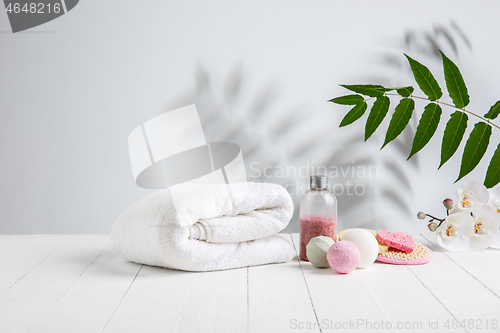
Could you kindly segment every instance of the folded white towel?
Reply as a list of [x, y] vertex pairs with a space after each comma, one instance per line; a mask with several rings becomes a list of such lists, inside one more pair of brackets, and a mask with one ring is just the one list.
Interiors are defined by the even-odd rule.
[[293, 215], [293, 204], [290, 196], [283, 187], [275, 184], [257, 183], [239, 183], [210, 185], [190, 184], [182, 184], [158, 191], [144, 198], [127, 209], [114, 224], [110, 237], [112, 250], [119, 256], [130, 261], [151, 265], [190, 271], [210, 271], [289, 261], [295, 256], [293, 245], [288, 241], [275, 234], [285, 228]]

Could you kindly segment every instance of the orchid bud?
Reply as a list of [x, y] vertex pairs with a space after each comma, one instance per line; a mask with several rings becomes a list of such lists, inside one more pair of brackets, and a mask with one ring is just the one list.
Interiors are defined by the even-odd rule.
[[424, 212], [420, 212], [417, 214], [417, 218], [420, 219], [424, 219], [426, 218], [426, 214]]
[[444, 200], [443, 199], [443, 203], [444, 207], [448, 210], [451, 210], [453, 207], [453, 200], [449, 198], [448, 198]]
[[433, 222], [428, 224], [428, 229], [433, 232], [435, 232], [437, 228], [437, 223]]

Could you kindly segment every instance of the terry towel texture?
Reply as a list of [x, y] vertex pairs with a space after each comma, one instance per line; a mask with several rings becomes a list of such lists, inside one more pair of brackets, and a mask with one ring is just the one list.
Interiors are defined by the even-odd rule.
[[275, 234], [287, 227], [293, 213], [293, 204], [290, 196], [281, 185], [262, 183], [238, 183], [209, 185], [191, 184], [182, 184], [158, 191], [140, 200], [125, 211], [114, 224], [110, 239], [112, 250], [119, 256], [126, 260], [149, 265], [191, 271], [210, 271], [289, 261], [296, 255], [292, 243]]

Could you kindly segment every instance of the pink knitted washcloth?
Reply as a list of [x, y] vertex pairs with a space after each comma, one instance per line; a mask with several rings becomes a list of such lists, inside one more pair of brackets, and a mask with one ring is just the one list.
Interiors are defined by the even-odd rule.
[[394, 249], [390, 249], [383, 253], [379, 254], [376, 260], [380, 262], [391, 264], [404, 265], [418, 265], [425, 264], [431, 261], [433, 254], [431, 250], [425, 246], [419, 243], [415, 243], [415, 250], [409, 253]]

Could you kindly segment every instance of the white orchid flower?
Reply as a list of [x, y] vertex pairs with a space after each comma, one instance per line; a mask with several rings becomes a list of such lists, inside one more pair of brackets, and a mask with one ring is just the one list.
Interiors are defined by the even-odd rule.
[[489, 194], [488, 190], [484, 185], [480, 183], [475, 181], [471, 181], [460, 186], [456, 193], [458, 198], [458, 202], [456, 207], [451, 211], [454, 212], [476, 208], [489, 202]]
[[495, 187], [488, 189], [489, 195], [489, 203], [494, 207], [498, 214], [499, 212], [500, 214], [500, 185], [495, 186]]
[[498, 214], [492, 205], [488, 204], [481, 206], [481, 209], [472, 211], [472, 216], [474, 219], [474, 224], [473, 233], [470, 239], [471, 241], [469, 250], [473, 251], [486, 249], [495, 243], [496, 237], [498, 233], [500, 225], [500, 214]]
[[469, 251], [476, 251], [485, 249], [493, 245], [500, 245], [500, 235], [499, 231], [500, 223], [500, 216], [490, 204], [483, 204], [478, 209], [462, 211], [457, 213], [450, 214], [444, 221], [437, 230], [437, 241], [440, 246], [452, 252]]
[[[443, 204], [450, 215], [443, 220], [422, 212], [416, 216], [423, 220], [426, 216], [431, 218], [430, 223], [428, 226], [431, 231], [436, 231], [437, 243], [443, 248], [452, 252], [467, 251], [476, 251], [485, 249], [491, 247], [500, 249], [500, 184], [491, 189], [487, 189], [483, 184], [475, 181], [471, 181], [460, 186], [456, 193], [458, 199], [458, 203], [454, 205], [452, 199], [444, 199]], [[433, 220], [442, 221], [436, 229], [436, 224]], [[452, 209], [449, 208], [453, 205]]]
[[[488, 191], [490, 196], [490, 200], [489, 203], [500, 216], [500, 184], [490, 189], [488, 189]], [[500, 249], [500, 232], [499, 232], [494, 236], [493, 237], [493, 241], [490, 247], [498, 249]]]
[[471, 216], [470, 212], [459, 212], [450, 214], [441, 224], [436, 231], [436, 238], [439, 245], [443, 248], [453, 252], [465, 251], [469, 250], [471, 243], [471, 237], [474, 233], [475, 219]]

